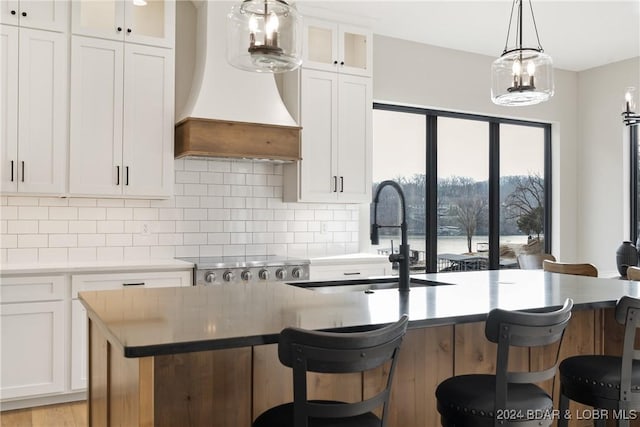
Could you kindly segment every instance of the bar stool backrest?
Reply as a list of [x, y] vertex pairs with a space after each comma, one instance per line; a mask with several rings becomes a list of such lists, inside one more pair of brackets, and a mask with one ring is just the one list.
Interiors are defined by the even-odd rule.
[[598, 273], [597, 268], [593, 265], [589, 263], [568, 263], [558, 262], [547, 260], [543, 260], [543, 270], [550, 272], [567, 274], [584, 276], [597, 277]]
[[632, 394], [631, 386], [632, 380], [633, 360], [640, 360], [640, 352], [635, 347], [636, 328], [640, 327], [640, 299], [635, 298], [628, 296], [624, 296], [616, 303], [615, 317], [617, 322], [625, 326], [621, 367], [620, 402], [630, 402], [633, 395], [637, 395], [637, 390]]
[[[392, 380], [398, 352], [407, 328], [408, 320], [407, 315], [403, 315], [400, 320], [384, 327], [362, 332], [348, 332], [344, 333], [313, 331], [292, 327], [286, 328], [281, 332], [278, 350], [279, 358], [282, 364], [293, 369], [294, 402], [294, 417], [296, 426], [307, 427], [308, 417], [327, 418], [339, 418], [359, 415], [382, 407], [382, 426], [385, 426], [386, 416]], [[391, 362], [385, 388], [373, 396], [356, 403], [315, 403], [307, 399], [307, 372], [328, 373], [338, 373], [363, 372], [380, 366], [389, 361]]]
[[569, 321], [573, 304], [572, 299], [567, 299], [561, 309], [548, 312], [529, 312], [495, 309], [490, 312], [486, 321], [485, 334], [488, 340], [498, 344], [496, 368], [496, 400], [495, 405], [496, 411], [500, 409], [506, 409], [507, 383], [537, 383], [552, 378], [555, 374], [558, 362], [559, 345], [553, 365], [540, 371], [514, 372], [508, 370], [509, 346], [528, 347], [544, 346], [561, 341], [565, 328]]
[[541, 253], [537, 254], [520, 254], [517, 258], [519, 267], [524, 270], [539, 269], [543, 269], [543, 261], [546, 260], [556, 261], [556, 258], [552, 254]]
[[630, 266], [627, 269], [626, 273], [627, 279], [636, 281], [640, 281], [640, 267]]

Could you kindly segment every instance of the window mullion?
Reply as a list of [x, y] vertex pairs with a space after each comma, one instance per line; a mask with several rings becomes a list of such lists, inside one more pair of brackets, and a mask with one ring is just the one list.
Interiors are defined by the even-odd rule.
[[490, 122], [489, 127], [489, 269], [499, 269], [500, 259], [500, 243], [499, 239], [500, 233], [500, 124], [496, 122]]

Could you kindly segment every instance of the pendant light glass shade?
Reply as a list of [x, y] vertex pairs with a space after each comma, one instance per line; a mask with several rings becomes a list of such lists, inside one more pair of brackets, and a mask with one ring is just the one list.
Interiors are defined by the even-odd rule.
[[277, 73], [293, 70], [300, 66], [302, 62], [302, 47], [301, 18], [297, 11], [283, 0], [246, 0], [233, 7], [228, 15], [227, 24], [227, 60], [232, 66], [247, 71]]
[[508, 48], [512, 19], [509, 22], [509, 29], [507, 35], [507, 41], [502, 55], [492, 63], [492, 78], [491, 97], [494, 104], [509, 106], [521, 106], [537, 104], [548, 100], [554, 95], [553, 65], [551, 57], [545, 53], [541, 47], [530, 1], [531, 17], [538, 46], [536, 48], [523, 46], [523, 15], [522, 4], [524, 0], [514, 0], [512, 11], [512, 18], [517, 3], [517, 18], [514, 47]]

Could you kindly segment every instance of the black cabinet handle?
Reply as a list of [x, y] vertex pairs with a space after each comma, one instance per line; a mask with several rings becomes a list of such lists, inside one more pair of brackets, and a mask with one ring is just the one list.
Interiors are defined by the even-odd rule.
[[338, 63], [337, 59], [336, 61], [335, 59], [333, 62], [334, 65], [337, 65]]
[[16, 11], [15, 10], [11, 10], [10, 13], [12, 15], [16, 15]]
[[341, 187], [340, 191], [341, 193], [344, 192], [344, 178], [342, 175], [340, 178], [341, 185], [339, 186]]
[[144, 286], [145, 284], [145, 282], [140, 282], [136, 283], [123, 283], [122, 286]]
[[350, 276], [359, 275], [362, 273], [358, 272], [344, 272], [343, 275], [346, 276]]
[[120, 184], [120, 166], [116, 166], [117, 171], [117, 175], [116, 184], [118, 187]]
[[21, 13], [22, 17], [26, 17], [27, 15], [27, 13], [25, 12], [23, 12]]
[[15, 181], [14, 180], [14, 162], [13, 160], [10, 162], [11, 166], [11, 182]]
[[344, 61], [341, 61], [340, 64], [342, 66], [344, 66], [345, 62], [344, 64]]
[[132, 29], [130, 28], [129, 29], [128, 27], [127, 32], [129, 35], [132, 31]]
[[333, 182], [334, 180], [333, 187], [333, 192], [337, 192], [337, 176], [333, 176]]
[[129, 168], [127, 165], [125, 168], [126, 174], [125, 185], [128, 186], [129, 184]]
[[121, 27], [117, 27], [117, 32], [121, 32], [122, 30], [122, 28]]
[[22, 161], [21, 162], [21, 180], [23, 183], [25, 180], [24, 176], [25, 172], [25, 163], [26, 162]]

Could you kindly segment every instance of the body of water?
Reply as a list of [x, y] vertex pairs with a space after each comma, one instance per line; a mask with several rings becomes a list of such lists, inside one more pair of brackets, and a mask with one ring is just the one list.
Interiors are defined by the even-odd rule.
[[[446, 253], [460, 254], [468, 252], [466, 236], [439, 236], [437, 243], [437, 251], [439, 254]], [[528, 235], [507, 235], [505, 236], [500, 236], [500, 245], [518, 246], [527, 244]], [[409, 245], [411, 250], [425, 251], [425, 236], [409, 236]], [[478, 244], [486, 243], [488, 248], [488, 236], [473, 236], [472, 243], [472, 249], [474, 252], [482, 248], [483, 244], [478, 247]], [[380, 236], [380, 245], [374, 246], [374, 250], [390, 248], [392, 239]], [[393, 246], [396, 253], [400, 243], [399, 236], [393, 239]]]

